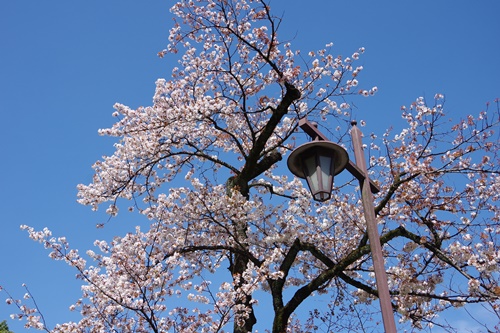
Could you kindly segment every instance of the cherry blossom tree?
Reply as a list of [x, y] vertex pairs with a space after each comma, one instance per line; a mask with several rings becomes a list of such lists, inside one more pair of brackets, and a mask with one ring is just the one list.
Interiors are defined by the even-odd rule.
[[[110, 241], [95, 241], [96, 248], [81, 254], [62, 237], [53, 237], [49, 229], [38, 231], [24, 225], [30, 236], [50, 250], [51, 258], [73, 265], [83, 283], [82, 296], [70, 309], [81, 311], [81, 320], [47, 328], [38, 309], [10, 299], [19, 309], [19, 317], [27, 317], [27, 326], [57, 332], [252, 332], [258, 322], [268, 321], [272, 333], [351, 330], [364, 332], [377, 327], [369, 306], [377, 296], [366, 229], [355, 180], [336, 185], [331, 202], [316, 205], [300, 180], [290, 176], [283, 160], [298, 144], [298, 121], [306, 116], [328, 129], [332, 139], [349, 148], [348, 124], [352, 116], [348, 100], [373, 95], [378, 88], [360, 88], [359, 76], [363, 68], [355, 64], [365, 49], [361, 48], [348, 57], [334, 56], [330, 46], [303, 54], [278, 37], [281, 18], [274, 16], [266, 0], [181, 0], [170, 9], [176, 18], [169, 35], [169, 44], [158, 56], [179, 60], [169, 79], [157, 80], [152, 106], [133, 109], [121, 104], [115, 105], [117, 121], [111, 128], [100, 130], [100, 134], [117, 138], [114, 154], [94, 163], [95, 174], [90, 185], [78, 185], [79, 202], [96, 210], [103, 204], [112, 218], [123, 208], [141, 216], [134, 231]], [[401, 325], [411, 325], [415, 330], [443, 324], [437, 315], [445, 309], [483, 303], [493, 315], [500, 316], [500, 209], [499, 112], [498, 101], [479, 114], [452, 122], [445, 114], [444, 97], [438, 94], [432, 102], [419, 98], [401, 112], [407, 126], [402, 130], [389, 129], [366, 138], [370, 177], [381, 187], [375, 201], [394, 313]], [[257, 317], [256, 308], [267, 302], [269, 310], [262, 319]], [[327, 302], [304, 304], [314, 297], [322, 297]]]

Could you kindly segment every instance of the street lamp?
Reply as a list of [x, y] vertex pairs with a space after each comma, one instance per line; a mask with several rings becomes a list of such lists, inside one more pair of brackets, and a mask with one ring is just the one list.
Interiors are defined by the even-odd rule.
[[334, 176], [344, 170], [349, 160], [347, 152], [344, 148], [330, 141], [321, 141], [317, 140], [302, 145], [293, 151], [288, 159], [287, 164], [292, 173], [298, 177], [306, 179], [314, 200], [323, 202], [330, 199], [333, 185]]
[[351, 134], [356, 163], [350, 161], [346, 150], [340, 146], [328, 140], [326, 136], [320, 132], [314, 124], [304, 118], [299, 121], [299, 125], [314, 141], [301, 145], [290, 154], [287, 164], [291, 172], [298, 177], [306, 179], [314, 200], [322, 202], [330, 199], [333, 186], [333, 177], [337, 174], [346, 169], [360, 181], [361, 195], [368, 236], [370, 244], [376, 281], [384, 326], [386, 333], [396, 333], [395, 324], [382, 251], [376, 220], [372, 193], [379, 193], [379, 188], [369, 179], [361, 141], [362, 134], [355, 121], [351, 122], [352, 127]]

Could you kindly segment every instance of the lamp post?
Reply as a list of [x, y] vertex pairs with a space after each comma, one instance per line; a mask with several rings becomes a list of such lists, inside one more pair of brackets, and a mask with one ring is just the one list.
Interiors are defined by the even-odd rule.
[[352, 127], [351, 134], [356, 163], [350, 161], [346, 150], [340, 146], [328, 140], [314, 125], [304, 118], [299, 121], [299, 125], [314, 141], [302, 145], [293, 151], [289, 157], [287, 163], [291, 172], [298, 177], [306, 179], [315, 201], [325, 201], [330, 199], [333, 186], [333, 177], [345, 169], [358, 179], [360, 183], [363, 208], [372, 257], [384, 327], [386, 333], [397, 333], [395, 324], [382, 251], [373, 202], [373, 193], [379, 192], [378, 187], [369, 179], [362, 144], [362, 134], [355, 121], [351, 122]]

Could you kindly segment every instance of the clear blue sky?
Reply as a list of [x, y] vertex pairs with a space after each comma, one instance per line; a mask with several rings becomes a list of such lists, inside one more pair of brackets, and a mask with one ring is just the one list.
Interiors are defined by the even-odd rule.
[[[58, 236], [65, 235], [71, 244], [83, 251], [92, 247], [93, 241], [131, 230], [137, 215], [122, 214], [104, 229], [95, 230], [95, 223], [103, 222], [104, 216], [76, 203], [76, 184], [90, 182], [92, 174], [91, 164], [102, 155], [111, 153], [113, 140], [97, 136], [97, 129], [112, 125], [112, 106], [116, 101], [134, 107], [151, 104], [155, 81], [158, 77], [168, 77], [174, 62], [171, 58], [160, 59], [155, 55], [166, 46], [168, 30], [172, 21], [168, 9], [173, 1], [90, 0], [80, 1], [46, 0], [0, 1], [0, 157], [0, 220], [3, 232], [0, 244], [0, 283], [18, 298], [24, 294], [21, 284], [26, 282], [50, 324], [69, 320], [67, 307], [80, 296], [79, 282], [74, 279], [74, 272], [62, 263], [50, 261], [42, 246], [28, 239], [27, 234], [18, 228], [24, 223], [39, 229], [47, 226]], [[293, 39], [293, 44], [305, 51], [320, 48], [332, 40], [335, 52], [347, 56], [362, 46], [367, 49], [361, 61], [365, 69], [359, 79], [362, 86], [378, 86], [379, 91], [375, 97], [356, 99], [355, 117], [369, 122], [364, 130], [382, 133], [386, 127], [399, 124], [400, 105], [408, 105], [420, 95], [430, 99], [438, 92], [446, 95], [446, 108], [450, 116], [456, 118], [483, 110], [486, 103], [500, 96], [500, 2], [496, 0], [468, 1], [460, 0], [420, 1], [272, 0], [272, 9], [284, 15], [280, 39]], [[0, 322], [15, 310], [3, 302], [4, 294], [0, 294]], [[25, 332], [20, 323], [9, 321], [10, 328], [17, 333]]]

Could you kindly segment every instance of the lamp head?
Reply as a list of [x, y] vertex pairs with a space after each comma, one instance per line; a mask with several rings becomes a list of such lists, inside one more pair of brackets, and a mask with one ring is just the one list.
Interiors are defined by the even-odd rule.
[[344, 148], [339, 145], [329, 141], [313, 141], [304, 144], [295, 149], [288, 158], [287, 163], [289, 169], [297, 177], [306, 179], [314, 200], [319, 201], [325, 201], [330, 199], [333, 186], [333, 182], [334, 176], [341, 172], [345, 168], [349, 161], [348, 153]]

